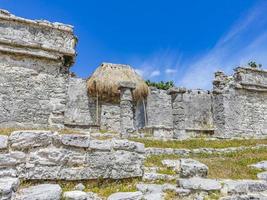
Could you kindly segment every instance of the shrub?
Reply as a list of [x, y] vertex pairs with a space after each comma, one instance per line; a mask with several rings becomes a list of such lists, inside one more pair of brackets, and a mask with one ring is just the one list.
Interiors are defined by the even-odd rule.
[[158, 89], [167, 90], [172, 87], [174, 87], [174, 83], [173, 81], [169, 81], [165, 82], [164, 81], [156, 82], [152, 82], [149, 80], [147, 80], [146, 83], [148, 86], [152, 86], [157, 88]]

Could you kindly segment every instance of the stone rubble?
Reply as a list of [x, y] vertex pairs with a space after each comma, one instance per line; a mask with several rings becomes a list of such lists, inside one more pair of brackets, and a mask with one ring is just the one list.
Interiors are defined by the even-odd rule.
[[267, 170], [267, 161], [263, 161], [259, 162], [255, 164], [249, 165], [251, 167], [261, 170]]
[[115, 193], [109, 196], [107, 200], [143, 200], [143, 196], [142, 192], [117, 192], [119, 193]]
[[184, 179], [178, 179], [177, 182], [178, 187], [180, 187], [186, 189], [194, 190], [199, 191], [220, 191], [220, 190], [222, 187], [221, 183], [218, 181], [214, 179], [208, 179], [197, 177], [192, 177], [194, 178]]

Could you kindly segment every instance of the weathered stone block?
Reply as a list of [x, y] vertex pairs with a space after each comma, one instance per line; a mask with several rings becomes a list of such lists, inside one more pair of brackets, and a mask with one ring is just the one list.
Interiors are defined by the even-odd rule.
[[39, 185], [33, 186], [19, 190], [15, 195], [14, 199], [17, 200], [40, 200], [60, 200], [61, 198], [62, 190], [60, 186], [56, 184], [43, 184]]
[[60, 135], [60, 140], [62, 143], [63, 144], [67, 146], [79, 147], [84, 148], [89, 148], [90, 144], [90, 136], [88, 135], [69, 134], [63, 134], [65, 135]]
[[13, 151], [13, 152], [2, 154], [0, 154], [0, 167], [4, 167], [11, 166], [9, 167], [15, 166], [19, 164], [27, 162], [26, 161], [26, 157], [25, 153], [17, 151]]
[[6, 178], [0, 178], [0, 195], [1, 199], [6, 200], [12, 199], [11, 198], [14, 193], [18, 189], [19, 185], [19, 183], [20, 183], [18, 178], [10, 178], [4, 177]]
[[12, 133], [11, 134], [9, 138], [10, 145], [12, 149], [16, 149], [21, 150], [31, 149], [37, 147], [43, 147], [52, 144], [53, 136], [56, 134], [50, 131], [16, 131]]

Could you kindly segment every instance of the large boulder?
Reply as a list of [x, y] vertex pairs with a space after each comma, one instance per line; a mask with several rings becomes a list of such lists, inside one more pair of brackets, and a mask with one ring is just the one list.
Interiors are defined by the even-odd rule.
[[55, 184], [43, 184], [39, 185], [33, 186], [19, 190], [15, 195], [14, 200], [59, 200], [61, 199], [62, 191], [61, 187], [59, 185]]
[[181, 178], [188, 178], [197, 176], [200, 177], [207, 177], [208, 171], [208, 167], [204, 164], [198, 161], [191, 159], [181, 159], [180, 162], [180, 174]]

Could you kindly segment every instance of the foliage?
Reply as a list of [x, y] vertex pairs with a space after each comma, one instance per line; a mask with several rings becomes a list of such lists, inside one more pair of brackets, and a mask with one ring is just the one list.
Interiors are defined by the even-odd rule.
[[157, 88], [158, 89], [167, 90], [172, 87], [174, 87], [174, 82], [172, 81], [163, 82], [165, 81], [155, 82], [153, 82], [149, 80], [147, 80], [146, 83], [148, 86], [152, 86]]
[[258, 64], [254, 61], [250, 61], [248, 64], [249, 67], [254, 68], [261, 68], [262, 66], [262, 64]]

